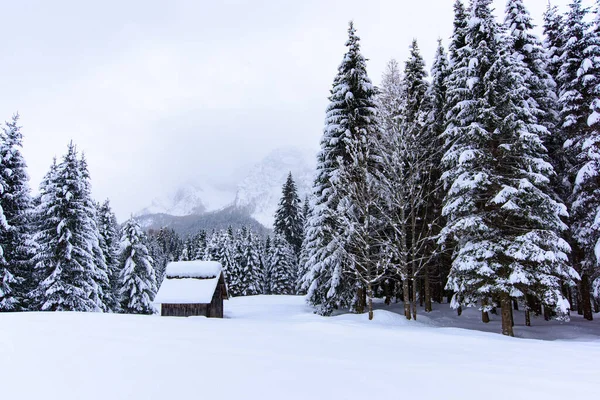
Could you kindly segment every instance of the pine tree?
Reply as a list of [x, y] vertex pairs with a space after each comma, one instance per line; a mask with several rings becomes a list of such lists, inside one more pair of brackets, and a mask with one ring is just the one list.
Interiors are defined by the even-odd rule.
[[532, 32], [534, 27], [531, 17], [522, 0], [509, 0], [506, 7], [506, 15], [504, 24], [508, 37], [508, 45], [513, 56], [522, 61], [525, 67], [525, 80], [530, 96], [526, 101], [531, 105], [531, 109], [537, 111], [536, 120], [548, 130], [548, 136], [550, 136], [558, 120], [558, 108], [556, 91], [556, 84], [553, 77], [548, 71], [548, 56], [539, 38]]
[[262, 293], [262, 286], [263, 276], [262, 265], [260, 257], [260, 248], [258, 240], [251, 231], [248, 231], [246, 235], [242, 237], [241, 248], [241, 265], [238, 265], [238, 278], [240, 283], [239, 288], [239, 294], [243, 296], [257, 295]]
[[550, 75], [557, 85], [559, 85], [558, 79], [561, 63], [561, 50], [564, 45], [564, 25], [563, 16], [561, 15], [557, 6], [552, 6], [549, 2], [547, 8], [543, 15], [544, 21], [543, 29], [545, 38], [543, 44], [546, 51], [546, 56], [548, 61], [547, 66], [547, 70]]
[[565, 207], [551, 198], [548, 178], [554, 174], [541, 140], [546, 131], [537, 121], [537, 110], [531, 110], [527, 100], [531, 94], [525, 83], [527, 68], [524, 62], [516, 58], [510, 48], [499, 42], [499, 28], [491, 13], [491, 0], [474, 0], [471, 5], [471, 17], [465, 50], [470, 62], [456, 65], [456, 72], [465, 86], [461, 88], [468, 95], [467, 100], [455, 106], [453, 112], [457, 117], [445, 132], [450, 146], [443, 159], [446, 170], [443, 176], [448, 190], [442, 210], [448, 221], [442, 232], [442, 238], [450, 238], [456, 242], [448, 285], [455, 293], [452, 302], [453, 307], [479, 305], [483, 312], [491, 308], [491, 302], [497, 299], [502, 307], [502, 330], [504, 335], [513, 335], [511, 319], [512, 299], [530, 295], [566, 314], [570, 306], [560, 291], [562, 283], [577, 275], [567, 264], [568, 245], [559, 235], [566, 227], [560, 217], [566, 215]]
[[441, 179], [441, 158], [444, 153], [444, 142], [442, 137], [447, 124], [449, 78], [451, 70], [447, 55], [441, 40], [439, 40], [431, 71], [431, 83], [428, 94], [429, 109], [429, 115], [427, 119], [426, 135], [422, 142], [427, 150], [429, 170], [428, 186], [425, 190], [427, 204], [426, 221], [430, 228], [426, 252], [428, 252], [427, 274], [425, 274], [424, 290], [425, 312], [432, 311], [432, 298], [435, 298], [438, 302], [442, 301], [443, 292], [451, 261], [448, 253], [435, 244], [435, 238], [441, 230], [445, 222], [441, 216], [441, 211], [444, 194], [442, 186], [439, 184]]
[[[392, 252], [391, 259], [391, 264], [385, 274], [384, 288], [387, 305], [391, 300], [392, 294], [399, 295], [399, 290], [395, 287], [397, 282], [407, 275], [406, 204], [404, 155], [405, 150], [400, 132], [400, 124], [406, 95], [400, 70], [396, 60], [391, 60], [388, 64], [383, 76], [378, 98], [378, 105], [382, 128], [384, 133], [381, 141], [382, 153], [385, 174], [381, 184], [388, 201], [383, 214], [386, 218], [388, 228], [386, 234], [391, 244], [388, 250]], [[405, 290], [405, 307], [409, 307], [409, 291]], [[405, 308], [405, 314], [409, 319], [411, 316], [409, 308]], [[404, 284], [408, 285], [408, 280], [403, 280]]]
[[97, 286], [98, 296], [96, 300], [99, 308], [103, 311], [111, 311], [111, 306], [115, 305], [117, 301], [113, 294], [111, 283], [109, 278], [110, 274], [109, 268], [106, 262], [105, 256], [100, 243], [102, 239], [98, 227], [97, 204], [92, 200], [91, 185], [91, 180], [86, 159], [83, 153], [78, 166], [80, 171], [84, 202], [83, 202], [86, 219], [88, 226], [88, 243], [91, 248], [94, 260], [94, 279]]
[[241, 291], [240, 289], [239, 270], [237, 261], [233, 234], [231, 230], [225, 230], [227, 231], [213, 232], [207, 244], [204, 260], [209, 261], [218, 261], [222, 266], [228, 288], [228, 292], [233, 296], [239, 296]]
[[301, 207], [295, 183], [290, 172], [282, 189], [282, 196], [275, 214], [274, 227], [274, 233], [281, 235], [285, 238], [292, 247], [297, 258], [302, 244], [303, 228], [303, 220]]
[[39, 246], [34, 258], [36, 273], [39, 283], [32, 293], [34, 301], [40, 310], [61, 311], [102, 311], [101, 290], [96, 282], [99, 273], [96, 269], [93, 244], [97, 239], [97, 231], [94, 231], [95, 221], [91, 220], [89, 206], [93, 204], [88, 194], [84, 176], [75, 146], [71, 143], [66, 154], [59, 165], [54, 164], [40, 186], [41, 201], [36, 211], [38, 224], [38, 231], [35, 238]]
[[269, 256], [267, 262], [267, 267], [269, 278], [269, 293], [277, 295], [290, 295], [294, 293], [295, 279], [295, 256], [289, 242], [281, 235], [276, 234], [273, 239], [270, 246]]
[[34, 253], [35, 245], [32, 239], [32, 229], [33, 203], [28, 182], [29, 178], [26, 171], [26, 163], [21, 153], [22, 143], [22, 136], [18, 122], [19, 115], [15, 114], [10, 122], [6, 123], [0, 136], [0, 184], [2, 188], [0, 192], [0, 235], [3, 256], [0, 262], [0, 279], [3, 287], [0, 294], [0, 311], [10, 311], [27, 309], [28, 305], [27, 295], [33, 288], [33, 279], [31, 259]]
[[126, 221], [123, 227], [122, 232], [120, 252], [121, 268], [120, 278], [121, 284], [120, 295], [121, 309], [124, 313], [137, 314], [152, 314], [154, 310], [152, 303], [157, 291], [155, 273], [152, 263], [145, 241], [145, 235], [138, 223], [133, 217]]
[[120, 280], [120, 273], [119, 268], [120, 264], [119, 255], [120, 238], [119, 233], [119, 226], [115, 215], [111, 208], [108, 198], [102, 205], [97, 205], [97, 223], [99, 234], [99, 243], [107, 268], [107, 273], [109, 284], [105, 291], [106, 305], [108, 309], [114, 312], [119, 311], [120, 304], [119, 300]]
[[584, 103], [589, 105], [587, 112], [587, 127], [582, 125], [571, 131], [569, 146], [575, 173], [573, 191], [570, 197], [571, 211], [571, 230], [574, 241], [574, 260], [581, 274], [580, 292], [582, 311], [585, 319], [592, 320], [593, 316], [590, 295], [590, 291], [594, 292], [594, 297], [600, 298], [600, 183], [598, 179], [600, 172], [600, 3], [597, 3], [595, 19], [591, 29], [586, 31], [584, 57], [581, 67], [577, 72]]
[[379, 133], [375, 112], [375, 90], [366, 72], [366, 61], [360, 52], [359, 40], [352, 23], [349, 24], [347, 50], [334, 81], [326, 114], [326, 123], [317, 162], [317, 176], [313, 186], [314, 204], [308, 221], [304, 246], [307, 256], [306, 274], [303, 278], [303, 287], [307, 292], [307, 301], [314, 306], [319, 314], [328, 315], [337, 307], [353, 307], [360, 313], [364, 307], [365, 290], [369, 291], [368, 285], [380, 278], [378, 264], [365, 259], [373, 256], [375, 248], [364, 245], [371, 240], [370, 213], [372, 206], [372, 173], [377, 169], [373, 165], [374, 157], [370, 153], [373, 137]]
[[468, 24], [468, 17], [467, 12], [461, 0], [456, 0], [454, 4], [454, 11], [453, 32], [449, 49], [450, 66], [453, 66], [458, 63], [463, 58], [462, 50], [466, 45], [466, 39]]
[[194, 241], [193, 260], [202, 260], [206, 251], [207, 243], [207, 235], [206, 231], [202, 230], [195, 236], [193, 242]]
[[560, 195], [567, 202], [571, 212], [570, 231], [572, 239], [570, 244], [573, 248], [572, 259], [574, 266], [581, 275], [581, 280], [579, 284], [579, 304], [585, 319], [592, 320], [592, 314], [590, 292], [589, 260], [591, 251], [580, 247], [579, 243], [589, 243], [582, 236], [591, 233], [587, 222], [591, 216], [585, 215], [591, 211], [589, 203], [584, 205], [586, 194], [594, 191], [594, 186], [584, 189], [580, 184], [585, 180], [578, 167], [585, 163], [585, 159], [579, 159], [582, 155], [582, 147], [586, 145], [590, 128], [588, 124], [590, 98], [586, 92], [588, 87], [584, 80], [587, 74], [582, 74], [582, 66], [585, 67], [586, 53], [589, 48], [588, 41], [590, 37], [587, 33], [590, 27], [587, 17], [589, 10], [582, 6], [582, 0], [573, 0], [566, 16], [564, 32], [564, 44], [561, 50], [561, 65], [558, 78], [560, 93], [559, 97], [561, 129], [559, 138], [562, 145], [560, 156]]

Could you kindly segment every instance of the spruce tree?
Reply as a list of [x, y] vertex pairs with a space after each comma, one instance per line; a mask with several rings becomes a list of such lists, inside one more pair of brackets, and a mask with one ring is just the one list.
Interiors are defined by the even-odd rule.
[[584, 102], [588, 105], [586, 127], [582, 125], [580, 129], [570, 131], [568, 147], [572, 156], [574, 179], [573, 191], [570, 197], [571, 211], [571, 230], [574, 241], [574, 259], [581, 275], [580, 291], [582, 312], [585, 319], [592, 320], [593, 316], [590, 295], [591, 290], [595, 296], [600, 299], [600, 183], [598, 178], [600, 174], [600, 3], [596, 3], [595, 18], [591, 29], [586, 32], [584, 58], [581, 67], [578, 71], [578, 79], [581, 84], [581, 92]]
[[94, 204], [90, 199], [80, 161], [75, 146], [70, 143], [66, 154], [59, 165], [53, 165], [40, 186], [41, 201], [36, 211], [38, 224], [38, 230], [35, 238], [39, 247], [34, 258], [36, 273], [39, 284], [31, 294], [39, 310], [60, 311], [102, 311], [101, 289], [95, 280], [100, 276], [95, 264], [94, 240], [97, 244], [97, 230], [94, 231], [95, 221], [90, 219], [90, 206]]
[[106, 305], [108, 309], [114, 312], [119, 311], [120, 304], [119, 300], [120, 280], [119, 276], [120, 272], [119, 249], [120, 243], [119, 226], [115, 215], [111, 208], [108, 198], [102, 204], [97, 206], [97, 223], [99, 234], [99, 244], [106, 263], [109, 284], [105, 291]]
[[471, 4], [471, 16], [465, 49], [469, 59], [478, 61], [458, 64], [456, 72], [465, 86], [461, 88], [468, 97], [453, 110], [457, 118], [449, 126], [445, 133], [450, 145], [443, 159], [446, 170], [443, 177], [448, 189], [443, 210], [448, 222], [442, 232], [442, 239], [450, 238], [456, 243], [448, 285], [455, 293], [452, 302], [453, 307], [479, 305], [484, 312], [491, 308], [491, 302], [498, 300], [502, 308], [502, 333], [513, 336], [511, 318], [512, 299], [530, 295], [566, 314], [570, 306], [561, 293], [562, 282], [570, 280], [577, 275], [567, 264], [568, 245], [559, 235], [566, 227], [560, 218], [566, 215], [566, 207], [552, 199], [548, 178], [554, 173], [541, 140], [546, 131], [537, 121], [537, 110], [531, 110], [527, 100], [531, 94], [526, 84], [527, 68], [524, 62], [515, 57], [509, 46], [499, 41], [499, 28], [491, 12], [491, 0], [474, 0]]
[[157, 291], [155, 273], [146, 243], [146, 238], [138, 222], [133, 217], [126, 221], [122, 229], [120, 252], [120, 280], [121, 284], [120, 295], [121, 308], [122, 312], [132, 314], [152, 314], [154, 310], [152, 303]]
[[29, 178], [26, 171], [26, 164], [21, 152], [22, 144], [22, 136], [18, 122], [19, 115], [15, 114], [10, 122], [6, 123], [0, 135], [0, 187], [0, 242], [2, 246], [3, 259], [0, 259], [0, 279], [2, 286], [0, 297], [0, 311], [26, 310], [28, 306], [28, 294], [33, 288], [32, 259], [35, 247], [32, 236], [33, 203], [28, 182]]
[[[562, 145], [560, 155], [560, 194], [567, 203], [571, 212], [570, 228], [573, 264], [582, 277], [579, 283], [579, 308], [587, 320], [593, 320], [590, 295], [590, 258], [591, 249], [583, 248], [579, 244], [589, 245], [588, 238], [581, 235], [589, 235], [588, 226], [590, 205], [585, 198], [595, 190], [593, 183], [580, 173], [580, 169], [586, 162], [583, 148], [586, 144], [590, 130], [588, 123], [590, 112], [590, 97], [586, 92], [589, 87], [584, 79], [588, 75], [583, 73], [582, 67], [586, 66], [586, 52], [590, 50], [588, 45], [590, 24], [587, 20], [589, 10], [583, 6], [581, 0], [573, 0], [565, 19], [564, 40], [560, 58], [561, 62], [558, 79], [560, 92], [559, 100], [561, 129], [559, 138]], [[584, 180], [593, 185], [587, 189], [580, 185]]]
[[559, 84], [558, 78], [561, 65], [561, 49], [563, 48], [565, 40], [564, 31], [564, 22], [563, 17], [556, 5], [552, 6], [549, 1], [546, 11], [545, 11], [543, 16], [544, 22], [543, 26], [544, 36], [544, 40], [543, 44], [546, 51], [547, 63], [547, 71], [558, 86]]
[[295, 281], [295, 256], [289, 242], [281, 235], [276, 234], [271, 242], [270, 247], [269, 256], [267, 260], [267, 267], [269, 278], [269, 294], [280, 295], [290, 295], [294, 293]]
[[239, 294], [243, 296], [257, 295], [262, 293], [262, 284], [263, 276], [262, 265], [260, 255], [260, 246], [259, 242], [255, 236], [250, 230], [242, 237], [241, 248], [241, 265], [238, 265]]
[[360, 312], [364, 305], [365, 282], [379, 277], [375, 270], [377, 264], [363, 261], [365, 252], [372, 256], [372, 249], [365, 245], [364, 240], [370, 241], [369, 208], [373, 205], [366, 200], [372, 195], [370, 186], [373, 170], [373, 157], [369, 153], [372, 140], [379, 130], [375, 115], [375, 90], [366, 72], [366, 61], [360, 51], [359, 40], [352, 23], [349, 24], [347, 50], [333, 83], [326, 115], [326, 122], [317, 163], [317, 175], [313, 187], [314, 204], [307, 225], [306, 237], [303, 244], [307, 255], [306, 273], [303, 279], [303, 286], [307, 292], [307, 301], [314, 306], [319, 314], [328, 315], [337, 307], [354, 307]]
[[89, 228], [89, 241], [94, 259], [94, 279], [97, 286], [98, 296], [97, 300], [98, 306], [103, 311], [111, 311], [111, 306], [115, 305], [117, 301], [113, 294], [109, 276], [110, 272], [101, 245], [102, 238], [98, 228], [97, 203], [92, 199], [91, 186], [91, 180], [86, 159], [84, 154], [82, 154], [78, 166], [80, 170], [83, 193], [84, 207]]
[[296, 185], [290, 172], [282, 189], [282, 196], [275, 214], [274, 227], [274, 233], [281, 235], [285, 238], [292, 247], [297, 258], [302, 244], [303, 228], [303, 222], [302, 211], [299, 198], [297, 192]]
[[539, 38], [532, 32], [534, 27], [531, 17], [522, 0], [509, 0], [506, 7], [506, 15], [504, 23], [508, 40], [507, 44], [514, 57], [522, 61], [525, 67], [525, 80], [530, 96], [527, 101], [531, 106], [530, 108], [539, 114], [534, 116], [548, 131], [546, 136], [550, 136], [558, 120], [558, 109], [556, 90], [556, 84], [553, 77], [548, 71], [548, 55]]
[[431, 71], [431, 83], [428, 94], [429, 114], [427, 121], [426, 134], [423, 141], [429, 157], [429, 169], [428, 186], [425, 191], [428, 209], [426, 222], [430, 227], [429, 238], [426, 251], [429, 252], [428, 273], [424, 276], [428, 282], [424, 283], [425, 292], [424, 296], [426, 313], [432, 309], [431, 301], [434, 299], [441, 303], [444, 289], [451, 262], [449, 252], [445, 251], [434, 243], [434, 238], [438, 235], [444, 224], [441, 211], [444, 194], [442, 185], [440, 185], [441, 173], [441, 158], [444, 153], [444, 142], [442, 137], [447, 124], [449, 75], [451, 71], [447, 55], [441, 40], [439, 40]]
[[[401, 117], [405, 101], [405, 92], [399, 66], [396, 60], [391, 59], [383, 75], [378, 98], [378, 105], [383, 133], [381, 144], [384, 150], [382, 152], [385, 175], [382, 186], [388, 201], [383, 214], [386, 218], [388, 228], [386, 233], [391, 243], [389, 251], [393, 253], [391, 258], [392, 264], [386, 273], [386, 280], [384, 286], [386, 301], [388, 305], [393, 294], [397, 295], [401, 294], [396, 285], [400, 280], [408, 287], [408, 280], [401, 280], [407, 274], [406, 205], [404, 154], [405, 150], [400, 132]], [[409, 291], [405, 289], [405, 317], [411, 318], [409, 306]]]

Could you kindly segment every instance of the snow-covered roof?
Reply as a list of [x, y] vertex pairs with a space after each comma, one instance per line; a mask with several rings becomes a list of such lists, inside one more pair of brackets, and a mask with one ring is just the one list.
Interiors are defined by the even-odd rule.
[[179, 261], [177, 262], [172, 262], [167, 265], [166, 272], [167, 277], [181, 277], [200, 278], [211, 278], [218, 277], [222, 270], [221, 264], [219, 262], [211, 261]]
[[207, 304], [211, 303], [212, 298], [220, 278], [216, 277], [211, 279], [179, 278], [168, 278], [164, 279], [155, 298], [154, 303], [169, 304]]
[[207, 304], [211, 302], [213, 295], [218, 284], [222, 269], [220, 263], [212, 261], [182, 261], [180, 262], [172, 262], [167, 265], [166, 276], [162, 283], [154, 300], [154, 303], [169, 304]]

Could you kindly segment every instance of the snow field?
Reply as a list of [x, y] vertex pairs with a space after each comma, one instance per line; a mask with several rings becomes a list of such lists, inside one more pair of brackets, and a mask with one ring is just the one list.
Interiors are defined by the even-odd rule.
[[252, 296], [225, 301], [226, 319], [180, 318], [90, 313], [0, 313], [0, 385], [5, 399], [201, 399], [217, 397], [223, 399], [396, 399], [411, 396], [427, 399], [506, 399], [509, 393], [511, 399], [554, 399], [575, 398], [599, 392], [600, 337], [589, 341], [545, 341], [503, 337], [499, 334], [459, 329], [441, 329], [435, 326], [451, 316], [423, 317], [423, 322], [406, 321], [403, 316], [384, 310], [375, 310], [375, 320], [369, 322], [366, 315], [347, 314], [326, 318], [314, 315], [301, 296]]

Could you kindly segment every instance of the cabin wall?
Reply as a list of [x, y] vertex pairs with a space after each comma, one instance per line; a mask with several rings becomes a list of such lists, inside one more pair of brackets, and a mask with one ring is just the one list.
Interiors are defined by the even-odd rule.
[[209, 304], [161, 304], [161, 316], [179, 316], [183, 317], [192, 316], [208, 316], [208, 312]]
[[223, 318], [223, 289], [221, 284], [218, 284], [213, 295], [209, 308], [207, 317], [219, 318]]

